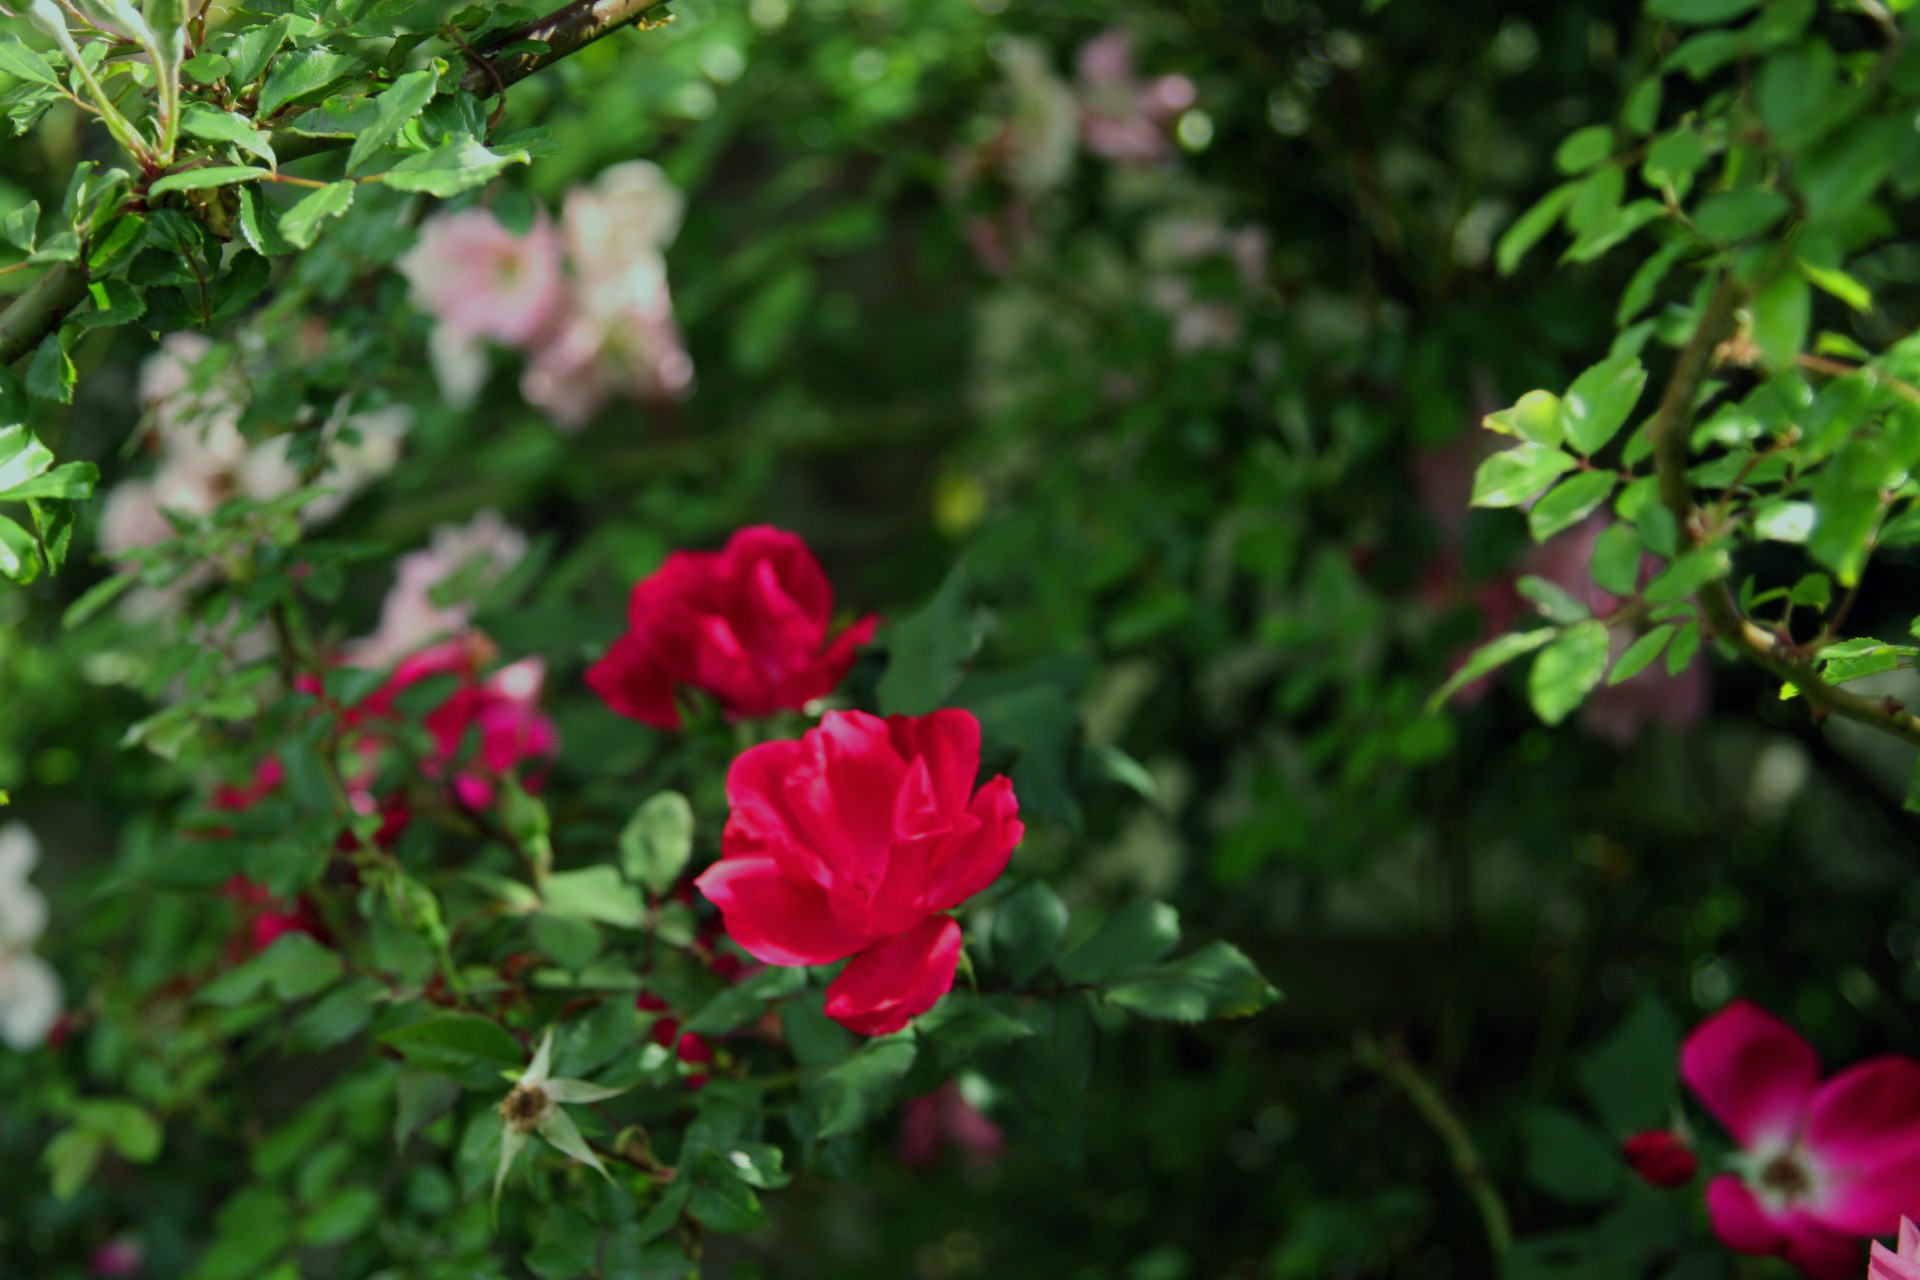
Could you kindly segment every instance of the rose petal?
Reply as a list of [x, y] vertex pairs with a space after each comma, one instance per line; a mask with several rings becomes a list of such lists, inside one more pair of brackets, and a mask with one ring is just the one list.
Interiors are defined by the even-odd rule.
[[1920, 1258], [1902, 1258], [1876, 1241], [1871, 1247], [1869, 1262], [1868, 1280], [1920, 1280]]
[[1722, 1175], [1713, 1179], [1707, 1189], [1706, 1198], [1713, 1230], [1722, 1243], [1736, 1252], [1758, 1255], [1779, 1255], [1787, 1248], [1789, 1234], [1783, 1220], [1770, 1214], [1744, 1182], [1734, 1175]]
[[926, 890], [928, 908], [947, 911], [993, 883], [1006, 869], [1012, 852], [1024, 835], [1024, 825], [1017, 817], [1018, 805], [1010, 779], [997, 775], [978, 791], [967, 812], [977, 825], [971, 833], [964, 833], [941, 848], [929, 872]]
[[952, 987], [962, 943], [961, 927], [949, 916], [934, 916], [905, 933], [878, 943], [857, 955], [827, 989], [824, 1012], [849, 1029], [863, 1035], [884, 1035], [904, 1028], [913, 1017], [928, 1010]]
[[585, 678], [588, 685], [615, 712], [660, 729], [677, 731], [682, 725], [675, 701], [673, 683], [653, 658], [646, 643], [631, 632], [618, 638], [604, 656], [587, 670]]
[[1821, 1166], [1825, 1184], [1817, 1212], [1831, 1227], [1855, 1235], [1892, 1235], [1904, 1217], [1920, 1213], [1920, 1062], [1888, 1055], [1855, 1065], [1826, 1082], [1816, 1094], [1803, 1142]]
[[1790, 1240], [1784, 1256], [1813, 1280], [1852, 1280], [1860, 1274], [1861, 1252], [1858, 1240], [1832, 1230], [1804, 1215], [1795, 1215], [1790, 1228]]
[[1737, 1001], [1695, 1028], [1686, 1040], [1681, 1053], [1681, 1077], [1743, 1147], [1790, 1142], [1797, 1133], [1812, 1102], [1820, 1072], [1817, 1056], [1809, 1044], [1784, 1023], [1749, 1002]]
[[755, 958], [776, 965], [805, 965], [829, 963], [850, 955], [872, 941], [871, 936], [850, 932], [837, 918], [825, 895], [816, 887], [789, 879], [773, 859], [761, 857], [724, 857], [696, 878], [695, 884], [721, 911], [729, 937]]
[[919, 756], [926, 760], [940, 808], [949, 814], [964, 810], [975, 791], [980, 766], [981, 730], [977, 716], [964, 709], [943, 709], [922, 717], [889, 717], [888, 726], [898, 753], [907, 760]]

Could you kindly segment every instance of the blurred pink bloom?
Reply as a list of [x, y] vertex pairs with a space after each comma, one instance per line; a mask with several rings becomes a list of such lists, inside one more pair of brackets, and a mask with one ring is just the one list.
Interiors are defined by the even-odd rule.
[[[396, 568], [396, 581], [384, 600], [378, 630], [350, 647], [349, 660], [356, 666], [375, 668], [390, 666], [430, 642], [465, 629], [474, 610], [473, 599], [500, 580], [525, 556], [525, 535], [505, 522], [498, 512], [487, 509], [464, 525], [443, 524], [434, 528], [429, 546], [401, 557]], [[458, 588], [457, 597], [437, 604], [433, 596]]]
[[96, 1248], [90, 1256], [88, 1266], [91, 1275], [102, 1280], [117, 1280], [139, 1276], [144, 1266], [144, 1254], [137, 1239], [129, 1236], [118, 1236]]
[[[1173, 321], [1172, 346], [1181, 353], [1234, 347], [1243, 333], [1246, 296], [1258, 292], [1266, 283], [1270, 245], [1264, 228], [1252, 227], [1231, 229], [1215, 215], [1183, 215], [1159, 220], [1147, 229], [1142, 256], [1149, 271], [1144, 293], [1149, 304]], [[1224, 257], [1232, 266], [1243, 296], [1203, 295], [1194, 283], [1193, 268]]]
[[1910, 1218], [1903, 1217], [1900, 1225], [1898, 1252], [1891, 1251], [1877, 1241], [1871, 1245], [1868, 1280], [1920, 1280], [1920, 1230]]
[[1698, 1173], [1698, 1159], [1683, 1137], [1670, 1131], [1649, 1131], [1632, 1135], [1622, 1143], [1622, 1155], [1634, 1172], [1650, 1185], [1661, 1188], [1671, 1188], [1687, 1185]]
[[564, 301], [560, 235], [543, 213], [524, 236], [515, 235], [489, 210], [476, 208], [432, 216], [421, 226], [419, 241], [397, 263], [410, 283], [415, 304], [453, 332], [471, 338], [491, 338], [514, 348], [530, 345], [555, 323]]
[[1714, 1232], [1727, 1247], [1741, 1253], [1785, 1257], [1813, 1280], [1848, 1280], [1859, 1273], [1859, 1237], [1893, 1234], [1904, 1218], [1920, 1212], [1920, 1061], [1891, 1055], [1865, 1061], [1822, 1081], [1816, 1051], [1792, 1029], [1753, 1004], [1737, 1001], [1695, 1028], [1681, 1048], [1680, 1076], [1742, 1148], [1730, 1163], [1733, 1171], [1714, 1178], [1706, 1192]]
[[1081, 137], [1089, 151], [1105, 159], [1144, 165], [1165, 159], [1173, 151], [1166, 125], [1196, 102], [1197, 93], [1190, 79], [1174, 74], [1143, 83], [1134, 74], [1132, 33], [1116, 26], [1087, 41], [1078, 56]]
[[990, 1118], [967, 1101], [956, 1082], [950, 1080], [932, 1093], [905, 1102], [897, 1145], [898, 1159], [909, 1168], [926, 1169], [934, 1165], [945, 1147], [950, 1145], [975, 1162], [984, 1162], [999, 1154], [1005, 1145], [1002, 1131]]

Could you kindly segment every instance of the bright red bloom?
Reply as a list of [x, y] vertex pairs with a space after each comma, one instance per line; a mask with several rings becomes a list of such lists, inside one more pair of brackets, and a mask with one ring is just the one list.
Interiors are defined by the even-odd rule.
[[1691, 1181], [1698, 1171], [1698, 1158], [1680, 1136], [1669, 1131], [1651, 1131], [1632, 1135], [1621, 1144], [1623, 1157], [1638, 1176], [1654, 1187], [1669, 1188], [1682, 1186]]
[[1903, 1218], [1900, 1226], [1898, 1252], [1890, 1251], [1877, 1241], [1871, 1246], [1868, 1280], [1920, 1280], [1920, 1231], [1911, 1219]]
[[675, 696], [681, 685], [712, 694], [731, 717], [753, 717], [802, 706], [833, 691], [852, 665], [855, 650], [871, 638], [878, 620], [867, 616], [829, 639], [833, 592], [820, 565], [800, 537], [762, 525], [737, 531], [721, 552], [675, 552], [656, 572], [636, 585], [629, 600], [629, 629], [588, 672], [586, 681], [614, 711], [661, 729], [679, 729], [681, 722]]
[[327, 932], [313, 904], [303, 898], [290, 902], [275, 895], [266, 887], [242, 875], [233, 875], [223, 884], [221, 893], [232, 902], [241, 919], [242, 928], [228, 944], [229, 958], [235, 961], [265, 950], [281, 937], [290, 933], [302, 933], [321, 941], [327, 941]]
[[1814, 1280], [1845, 1280], [1859, 1273], [1859, 1237], [1893, 1234], [1904, 1216], [1920, 1215], [1920, 1061], [1890, 1055], [1859, 1063], [1822, 1082], [1816, 1051], [1791, 1028], [1752, 1004], [1738, 1001], [1697, 1027], [1683, 1046], [1680, 1068], [1686, 1083], [1742, 1147], [1731, 1172], [1715, 1178], [1706, 1192], [1715, 1233], [1731, 1249], [1750, 1254], [1784, 1256]]
[[962, 943], [959, 925], [946, 913], [998, 879], [1024, 832], [1011, 783], [999, 775], [975, 790], [980, 761], [980, 723], [965, 710], [943, 710], [924, 717], [879, 718], [859, 712], [830, 712], [798, 741], [771, 742], [745, 751], [732, 764], [726, 784], [731, 810], [723, 835], [722, 858], [699, 877], [696, 885], [720, 908], [729, 936], [754, 958], [776, 965], [818, 965], [854, 957], [827, 991], [826, 1013], [855, 1032], [874, 1036], [898, 1030], [934, 1004], [952, 985]]

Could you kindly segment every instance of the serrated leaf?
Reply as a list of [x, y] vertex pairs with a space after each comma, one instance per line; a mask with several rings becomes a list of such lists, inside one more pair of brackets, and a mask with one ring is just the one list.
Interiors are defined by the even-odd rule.
[[155, 197], [177, 191], [205, 190], [256, 180], [269, 174], [270, 170], [247, 166], [229, 165], [214, 165], [169, 174], [155, 182], [149, 190], [149, 195]]
[[1486, 429], [1544, 446], [1558, 446], [1564, 438], [1561, 397], [1543, 390], [1535, 390], [1525, 394], [1512, 407], [1486, 415], [1482, 423]]
[[1549, 643], [1557, 632], [1549, 627], [1525, 632], [1511, 633], [1497, 637], [1476, 649], [1460, 667], [1428, 700], [1428, 711], [1436, 710], [1454, 693], [1516, 659]]
[[1216, 942], [1190, 956], [1105, 983], [1100, 993], [1105, 1001], [1149, 1018], [1191, 1023], [1211, 1018], [1249, 1017], [1281, 998], [1242, 951], [1225, 942]]
[[1555, 448], [1531, 443], [1525, 443], [1485, 459], [1476, 470], [1472, 494], [1472, 505], [1483, 507], [1512, 507], [1524, 503], [1545, 489], [1554, 479], [1578, 466], [1573, 457]]
[[16, 582], [29, 582], [39, 575], [39, 561], [35, 540], [27, 530], [9, 518], [0, 515], [0, 574]]
[[692, 853], [694, 816], [690, 803], [679, 792], [667, 791], [653, 796], [639, 807], [622, 832], [619, 842], [623, 870], [628, 878], [645, 886], [652, 896], [660, 897], [672, 888], [689, 862]]
[[522, 1066], [525, 1056], [515, 1038], [491, 1019], [468, 1013], [440, 1012], [387, 1033], [380, 1040], [400, 1053], [412, 1065], [421, 1070], [445, 1073], [467, 1084], [483, 1084], [501, 1081], [501, 1073]]
[[256, 117], [265, 121], [283, 106], [298, 99], [312, 96], [348, 78], [360, 64], [357, 58], [316, 47], [293, 52], [275, 61], [262, 87]]
[[56, 499], [70, 501], [84, 501], [92, 498], [99, 476], [98, 467], [89, 461], [59, 465], [41, 475], [0, 491], [0, 500], [16, 501]]
[[239, 191], [240, 211], [239, 222], [242, 236], [248, 245], [264, 257], [282, 256], [295, 252], [295, 247], [281, 231], [279, 214], [258, 184], [244, 187]]
[[1059, 957], [1054, 968], [1064, 981], [1075, 984], [1097, 983], [1118, 973], [1154, 964], [1177, 945], [1181, 936], [1178, 911], [1167, 903], [1141, 900], [1126, 904], [1107, 919], [1092, 936]]
[[207, 140], [232, 144], [258, 157], [271, 167], [277, 165], [276, 157], [268, 137], [256, 129], [250, 120], [233, 113], [219, 111], [194, 103], [186, 111], [182, 119], [182, 127], [187, 133]]
[[1638, 358], [1626, 357], [1602, 362], [1583, 372], [1569, 389], [1563, 401], [1563, 412], [1568, 440], [1579, 452], [1589, 456], [1603, 448], [1625, 423], [1639, 399], [1648, 377]]
[[60, 83], [51, 66], [38, 52], [13, 37], [0, 38], [0, 71], [19, 79], [58, 88]]
[[407, 123], [419, 115], [438, 90], [440, 73], [437, 65], [403, 75], [375, 99], [373, 120], [356, 137], [347, 159], [345, 173], [353, 175], [364, 161], [389, 143]]
[[1632, 678], [1651, 664], [1665, 648], [1676, 628], [1670, 624], [1654, 628], [1637, 638], [1615, 662], [1608, 676], [1608, 685], [1614, 685]]
[[433, 150], [406, 157], [380, 176], [380, 181], [395, 189], [446, 198], [485, 184], [513, 163], [527, 163], [529, 158], [524, 151], [497, 152], [490, 150], [468, 133], [455, 133]]
[[992, 929], [993, 951], [996, 963], [1016, 983], [1025, 983], [1040, 974], [1054, 959], [1064, 938], [1068, 918], [1066, 909], [1049, 885], [1037, 881], [1025, 885], [1002, 901], [994, 910]]
[[1579, 523], [1600, 506], [1612, 493], [1618, 478], [1612, 471], [1592, 470], [1573, 475], [1542, 496], [1528, 511], [1529, 530], [1535, 542], [1543, 542], [1560, 532]]
[[1609, 651], [1608, 631], [1605, 625], [1597, 621], [1585, 621], [1566, 628], [1535, 660], [1528, 681], [1529, 700], [1540, 719], [1548, 725], [1556, 725], [1580, 705], [1598, 684], [1605, 673]]
[[1644, 592], [1645, 601], [1651, 605], [1665, 604], [1692, 596], [1707, 584], [1725, 576], [1729, 567], [1728, 554], [1723, 548], [1709, 547], [1690, 552], [1671, 565], [1649, 583]]
[[803, 1090], [814, 1108], [820, 1124], [815, 1136], [822, 1141], [855, 1131], [888, 1107], [916, 1059], [916, 1047], [909, 1032], [893, 1036], [872, 1040], [842, 1064], [803, 1083]]
[[288, 243], [299, 249], [309, 249], [317, 237], [322, 221], [344, 214], [353, 203], [355, 192], [355, 183], [343, 181], [328, 184], [300, 200], [279, 217], [279, 231]]
[[978, 646], [979, 634], [970, 603], [964, 570], [956, 565], [925, 606], [888, 628], [888, 665], [876, 688], [882, 714], [924, 715], [940, 708], [960, 682], [963, 666]]

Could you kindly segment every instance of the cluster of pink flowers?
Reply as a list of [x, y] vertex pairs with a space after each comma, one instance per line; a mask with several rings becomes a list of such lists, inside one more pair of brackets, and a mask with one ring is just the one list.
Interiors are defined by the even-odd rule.
[[566, 430], [581, 428], [615, 395], [646, 401], [677, 398], [690, 388], [694, 374], [673, 314], [664, 253], [681, 223], [683, 199], [655, 164], [636, 160], [605, 170], [594, 183], [567, 193], [558, 226], [543, 212], [524, 233], [515, 233], [484, 207], [436, 215], [423, 223], [418, 243], [399, 261], [417, 305], [436, 320], [431, 351], [444, 394], [456, 404], [471, 404], [488, 376], [486, 344], [495, 342], [527, 357], [520, 388], [525, 398]]
[[1153, 164], [1168, 158], [1173, 151], [1168, 126], [1197, 101], [1197, 90], [1188, 76], [1171, 74], [1143, 81], [1133, 68], [1134, 44], [1130, 31], [1112, 27], [1082, 45], [1077, 58], [1080, 137], [1089, 151], [1101, 158], [1122, 163]]
[[[735, 758], [726, 780], [730, 815], [722, 837], [722, 857], [694, 882], [718, 908], [732, 942], [763, 963], [791, 966], [849, 962], [827, 990], [826, 1013], [857, 1033], [878, 1035], [900, 1030], [952, 988], [962, 945], [960, 926], [948, 913], [999, 878], [1024, 831], [1010, 781], [999, 776], [979, 786], [981, 727], [970, 711], [944, 710], [926, 716], [879, 718], [859, 712], [830, 711], [798, 740], [764, 742]], [[589, 682], [613, 710], [661, 728], [679, 728], [678, 691], [705, 691], [736, 719], [799, 709], [833, 691], [877, 623], [871, 617], [831, 636], [832, 592], [815, 557], [797, 537], [768, 527], [741, 530], [720, 553], [678, 553], [632, 591], [628, 631], [589, 673]]]
[[[1920, 1215], [1920, 1060], [1891, 1055], [1869, 1059], [1823, 1080], [1814, 1048], [1783, 1022], [1748, 1002], [1737, 1001], [1696, 1027], [1681, 1049], [1680, 1077], [1738, 1145], [1726, 1172], [1714, 1176], [1704, 1192], [1713, 1229], [1724, 1245], [1739, 1253], [1784, 1257], [1812, 1280], [1850, 1280], [1859, 1273], [1859, 1239], [1900, 1233], [1898, 1254], [1874, 1244], [1868, 1280], [1920, 1280], [1920, 1247], [1910, 1219]], [[1682, 1186], [1693, 1180], [1698, 1161], [1681, 1135], [1656, 1131], [1629, 1138], [1623, 1152], [1635, 1171], [1657, 1186]]]

